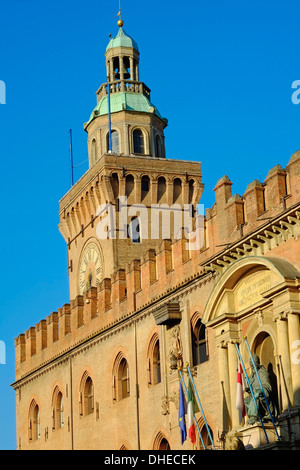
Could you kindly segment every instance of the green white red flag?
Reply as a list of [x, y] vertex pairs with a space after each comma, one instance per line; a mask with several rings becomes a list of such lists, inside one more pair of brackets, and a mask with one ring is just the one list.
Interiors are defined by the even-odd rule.
[[196, 434], [194, 417], [195, 415], [195, 405], [194, 394], [192, 389], [192, 385], [189, 379], [188, 391], [188, 395], [187, 416], [187, 422], [188, 434], [193, 444], [196, 444]]

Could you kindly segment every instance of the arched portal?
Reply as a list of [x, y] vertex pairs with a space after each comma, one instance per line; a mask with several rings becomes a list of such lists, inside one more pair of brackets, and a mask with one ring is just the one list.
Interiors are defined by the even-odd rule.
[[283, 259], [272, 257], [247, 256], [231, 263], [218, 279], [205, 306], [202, 322], [206, 327], [214, 330], [219, 353], [219, 370], [223, 396], [223, 412], [224, 428], [240, 427], [240, 420], [235, 401], [235, 394], [237, 378], [237, 343], [248, 373], [251, 374], [249, 347], [251, 354], [255, 353], [259, 357], [261, 365], [266, 369], [272, 381], [278, 401], [277, 405], [280, 413], [299, 403], [300, 377], [299, 370], [293, 362], [291, 346], [300, 339], [300, 326], [299, 322], [300, 304], [300, 298], [298, 288], [300, 273], [293, 264]]

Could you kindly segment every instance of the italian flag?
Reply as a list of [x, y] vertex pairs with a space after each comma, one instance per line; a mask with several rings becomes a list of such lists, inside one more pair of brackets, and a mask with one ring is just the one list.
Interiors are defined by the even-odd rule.
[[239, 417], [240, 423], [241, 423], [246, 414], [245, 408], [244, 397], [244, 390], [243, 371], [240, 362], [238, 362], [237, 379], [236, 400], [236, 408], [238, 409], [239, 413]]
[[188, 395], [187, 416], [187, 422], [188, 434], [191, 440], [191, 441], [195, 446], [196, 442], [196, 435], [194, 417], [195, 411], [195, 407], [194, 394], [192, 389], [192, 385], [189, 379], [188, 391]]

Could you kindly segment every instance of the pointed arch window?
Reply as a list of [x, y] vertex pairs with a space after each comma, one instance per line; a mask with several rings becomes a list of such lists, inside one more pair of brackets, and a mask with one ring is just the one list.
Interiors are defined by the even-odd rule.
[[32, 400], [29, 411], [29, 439], [31, 440], [35, 440], [40, 439], [40, 411], [39, 406], [36, 402], [35, 400]]
[[139, 129], [135, 129], [133, 132], [133, 140], [134, 154], [145, 154], [145, 145], [143, 132]]
[[157, 384], [161, 382], [161, 367], [160, 348], [160, 344], [157, 332], [155, 333], [151, 339], [149, 344], [148, 353], [148, 384], [153, 385]]
[[52, 426], [53, 430], [61, 429], [64, 425], [64, 410], [63, 395], [59, 388], [57, 387], [56, 387], [53, 394], [52, 405], [52, 418], [53, 422]]
[[205, 325], [202, 322], [200, 317], [192, 328], [192, 346], [193, 364], [194, 366], [202, 363], [208, 360], [207, 341], [207, 334]]
[[129, 366], [127, 360], [120, 352], [116, 359], [114, 367], [113, 380], [113, 401], [119, 401], [126, 398], [130, 396], [130, 383]]
[[94, 386], [92, 378], [86, 373], [85, 373], [81, 381], [80, 391], [79, 395], [80, 415], [82, 416], [86, 416], [93, 413], [94, 411]]

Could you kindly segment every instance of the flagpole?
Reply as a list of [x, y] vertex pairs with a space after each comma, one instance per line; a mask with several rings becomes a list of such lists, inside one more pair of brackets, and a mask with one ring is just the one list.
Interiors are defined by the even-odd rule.
[[237, 353], [242, 365], [242, 366], [247, 382], [248, 383], [251, 394], [256, 407], [259, 418], [267, 441], [267, 443], [269, 443], [269, 439], [266, 432], [260, 413], [258, 408], [254, 394], [248, 375], [246, 371], [245, 366], [238, 347], [238, 342], [236, 341], [233, 343], [235, 344]]
[[205, 422], [206, 428], [208, 432], [213, 449], [215, 450], [215, 448], [214, 444], [206, 418], [203, 410], [199, 396], [193, 379], [193, 378], [189, 367], [187, 363], [187, 369], [193, 386], [197, 399], [199, 405], [201, 410], [201, 412]]
[[280, 437], [277, 430], [271, 411], [269, 406], [268, 401], [265, 394], [261, 380], [256, 366], [247, 340], [247, 338], [246, 336], [244, 337], [247, 348], [252, 361], [253, 367], [254, 365], [255, 372], [259, 382], [263, 395], [268, 411], [270, 415], [271, 420], [278, 440], [280, 440]]
[[[203, 449], [206, 450], [206, 449], [201, 433], [198, 423], [194, 414], [194, 421], [196, 425], [199, 435], [200, 438], [203, 446]], [[182, 384], [184, 388], [186, 396], [188, 396], [188, 394], [186, 386], [183, 378], [182, 373], [180, 369], [178, 369]]]
[[112, 149], [111, 126], [111, 110], [110, 93], [110, 86], [109, 77], [107, 77], [107, 82], [108, 88], [107, 86], [108, 100], [108, 111], [109, 129], [109, 153], [111, 153]]

